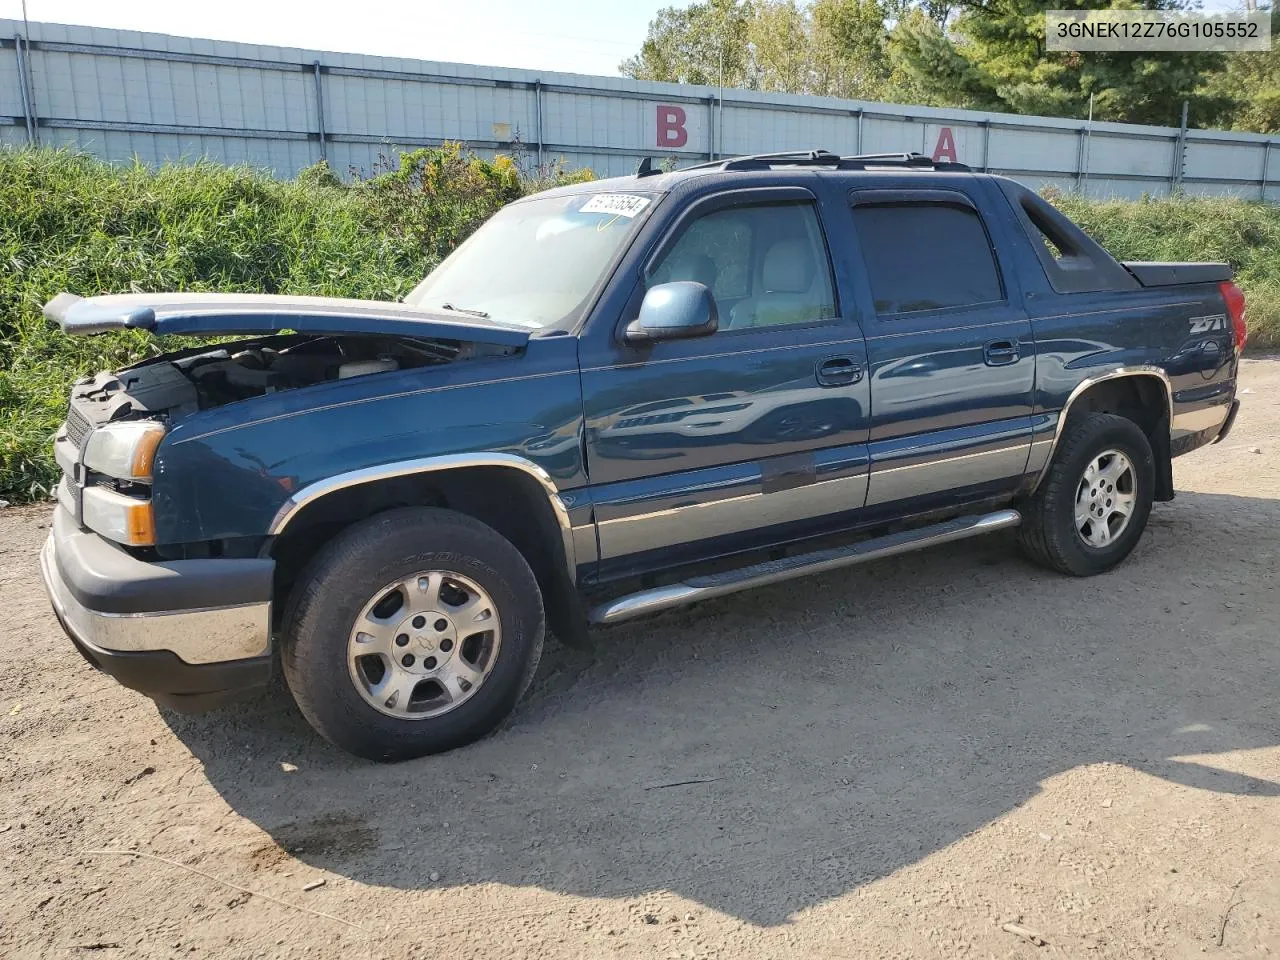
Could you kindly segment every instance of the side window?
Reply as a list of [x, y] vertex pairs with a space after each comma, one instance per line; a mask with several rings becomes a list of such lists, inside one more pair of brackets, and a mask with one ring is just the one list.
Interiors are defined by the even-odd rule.
[[855, 205], [853, 214], [878, 316], [893, 315], [981, 304], [1003, 300], [1001, 283], [986, 231], [977, 213], [964, 207], [942, 204]]
[[806, 201], [738, 206], [713, 211], [689, 223], [648, 275], [648, 285], [680, 280], [694, 280], [709, 287], [717, 303], [721, 331], [825, 321], [837, 316], [829, 258], [814, 206]]

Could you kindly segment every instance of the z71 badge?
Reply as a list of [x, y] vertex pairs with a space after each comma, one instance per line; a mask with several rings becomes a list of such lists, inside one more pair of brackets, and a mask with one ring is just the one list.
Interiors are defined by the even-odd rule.
[[1223, 314], [1190, 318], [1190, 334], [1196, 334], [1227, 329], [1227, 317]]

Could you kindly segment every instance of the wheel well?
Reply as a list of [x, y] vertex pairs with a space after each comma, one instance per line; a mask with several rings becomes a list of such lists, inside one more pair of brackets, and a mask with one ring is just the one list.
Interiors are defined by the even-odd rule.
[[311, 558], [328, 542], [351, 525], [386, 510], [408, 506], [429, 506], [453, 510], [481, 521], [509, 540], [522, 553], [538, 580], [552, 627], [563, 640], [572, 629], [565, 606], [576, 604], [576, 592], [567, 569], [562, 530], [543, 486], [533, 477], [514, 467], [479, 466], [420, 473], [371, 481], [335, 491], [302, 507], [272, 544], [271, 554], [276, 561], [276, 609], [281, 612], [286, 604], [282, 602]]
[[1173, 499], [1173, 491], [1169, 442], [1169, 401], [1165, 386], [1157, 376], [1145, 374], [1136, 374], [1103, 381], [1088, 388], [1073, 401], [1067, 413], [1068, 421], [1089, 413], [1106, 413], [1122, 416], [1136, 423], [1148, 438], [1155, 458], [1156, 474], [1155, 499], [1165, 501]]

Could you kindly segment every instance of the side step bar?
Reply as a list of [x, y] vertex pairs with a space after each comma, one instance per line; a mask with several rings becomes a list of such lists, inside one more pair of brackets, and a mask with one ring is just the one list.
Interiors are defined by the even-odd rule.
[[895, 533], [845, 546], [754, 564], [737, 570], [691, 578], [683, 582], [629, 594], [596, 607], [587, 616], [593, 624], [611, 624], [747, 589], [900, 554], [1017, 526], [1022, 519], [1018, 510], [1006, 509], [984, 515], [961, 517], [938, 524]]

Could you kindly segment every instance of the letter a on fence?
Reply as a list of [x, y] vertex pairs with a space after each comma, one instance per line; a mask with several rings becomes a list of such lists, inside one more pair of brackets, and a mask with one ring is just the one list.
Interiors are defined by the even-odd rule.
[[957, 149], [951, 128], [943, 126], [940, 131], [932, 156], [933, 161], [938, 162], [945, 160], [951, 162], [958, 162]]

